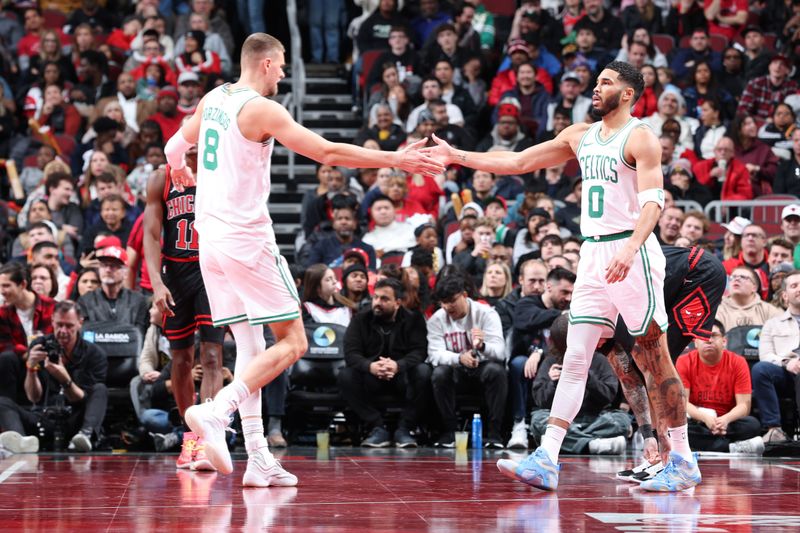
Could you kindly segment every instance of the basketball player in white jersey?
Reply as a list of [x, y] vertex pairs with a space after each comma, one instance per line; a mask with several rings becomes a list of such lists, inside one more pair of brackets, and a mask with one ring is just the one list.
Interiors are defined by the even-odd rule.
[[[299, 125], [281, 105], [265, 97], [277, 95], [279, 81], [284, 77], [284, 48], [276, 38], [258, 32], [245, 39], [241, 54], [241, 76], [238, 82], [217, 87], [200, 100], [196, 112], [169, 141], [165, 148], [175, 187], [191, 186], [196, 181], [182, 158], [190, 147], [198, 143], [198, 169], [196, 183], [195, 225], [199, 239], [200, 264], [215, 326], [229, 325], [236, 339], [237, 357], [234, 381], [218, 393], [213, 402], [188, 408], [185, 421], [205, 442], [206, 456], [222, 474], [234, 470], [223, 434], [232, 413], [239, 408], [249, 463], [242, 482], [246, 486], [295, 485], [298, 478], [283, 470], [268, 450], [261, 415], [260, 389], [300, 358], [308, 348], [297, 295], [285, 260], [280, 256], [267, 206], [270, 189], [270, 158], [275, 140], [292, 150], [327, 165], [357, 167], [397, 166], [408, 172], [432, 175], [444, 171], [439, 161], [415, 151], [423, 145], [421, 141], [402, 151], [387, 153], [328, 141]], [[268, 323], [278, 341], [265, 351], [263, 325]]]
[[664, 458], [666, 466], [660, 474], [641, 484], [645, 490], [674, 491], [690, 488], [700, 482], [701, 476], [688, 444], [685, 407], [685, 392], [668, 352], [665, 332], [667, 323], [663, 294], [665, 260], [653, 231], [663, 206], [663, 178], [660, 166], [661, 145], [652, 131], [630, 115], [630, 109], [643, 90], [643, 80], [639, 70], [626, 63], [613, 61], [599, 74], [592, 101], [593, 113], [603, 119], [593, 124], [575, 124], [566, 129], [554, 139], [517, 153], [502, 152], [476, 153], [457, 150], [434, 136], [437, 146], [423, 149], [423, 153], [437, 157], [445, 164], [455, 163], [501, 175], [519, 175], [554, 166], [576, 157], [580, 164], [583, 182], [581, 228], [584, 238], [570, 312], [570, 324], [563, 366], [546, 432], [538, 449], [520, 463], [504, 459], [497, 466], [504, 474], [541, 489], [556, 490], [558, 483], [558, 454], [567, 429], [581, 406], [589, 367], [599, 340], [613, 334], [617, 316], [621, 314], [631, 333], [638, 341], [633, 354], [639, 367], [649, 375], [648, 394], [660, 417], [668, 422], [668, 439], [673, 450]]

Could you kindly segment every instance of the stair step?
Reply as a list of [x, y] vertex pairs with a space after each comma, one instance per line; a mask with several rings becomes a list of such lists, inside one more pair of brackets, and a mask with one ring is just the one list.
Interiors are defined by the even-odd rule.
[[306, 93], [303, 103], [305, 108], [307, 104], [321, 105], [319, 104], [328, 105], [345, 105], [352, 106], [353, 100], [351, 95], [343, 93], [341, 94], [310, 94]]
[[270, 199], [269, 211], [271, 215], [278, 214], [286, 214], [299, 215], [302, 210], [301, 204], [297, 203], [275, 203], [271, 197]]
[[349, 121], [355, 121], [359, 122], [362, 120], [356, 114], [350, 111], [322, 110], [310, 110], [304, 109], [303, 114], [303, 120], [305, 124], [308, 121], [326, 120]]
[[280, 224], [273, 224], [273, 229], [276, 234], [288, 235], [289, 234], [295, 234], [303, 229], [299, 223], [294, 224], [288, 223], [282, 223]]
[[270, 205], [290, 204], [302, 204], [303, 193], [299, 192], [292, 192], [294, 193], [285, 192], [277, 193], [271, 190], [270, 197]]
[[[295, 176], [302, 175], [311, 176], [316, 177], [316, 166], [309, 164], [295, 164]], [[279, 164], [277, 165], [272, 165], [271, 170], [274, 175], [288, 175], [289, 171], [289, 164], [283, 165]]]
[[315, 132], [329, 140], [334, 140], [331, 138], [343, 139], [347, 139], [349, 143], [355, 136], [359, 129], [360, 128], [341, 128], [325, 127], [323, 128], [314, 128]]
[[[287, 181], [272, 181], [270, 188], [270, 193], [283, 194], [289, 192], [289, 187]], [[318, 184], [315, 179], [315, 183], [303, 183], [295, 182], [295, 189], [292, 193], [304, 194], [308, 190], [312, 190], [316, 188]]]

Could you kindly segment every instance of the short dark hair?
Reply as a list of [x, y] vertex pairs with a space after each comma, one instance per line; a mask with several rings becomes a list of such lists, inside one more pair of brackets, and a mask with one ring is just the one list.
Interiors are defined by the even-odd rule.
[[626, 62], [618, 61], [612, 61], [605, 66], [605, 69], [611, 70], [618, 73], [618, 79], [634, 89], [634, 98], [631, 103], [632, 105], [638, 100], [644, 89], [644, 82], [642, 74], [638, 69]]
[[404, 297], [404, 288], [402, 282], [399, 280], [394, 278], [386, 277], [376, 282], [374, 289], [384, 288], [388, 288], [392, 289], [394, 294], [395, 298], [399, 300]]
[[559, 235], [552, 234], [548, 234], [543, 237], [540, 242], [540, 247], [544, 245], [546, 242], [550, 242], [554, 245], [558, 246], [563, 247], [563, 241]]
[[768, 252], [771, 252], [773, 247], [778, 246], [790, 250], [794, 250], [794, 246], [789, 240], [779, 237], [774, 239], [771, 243], [768, 244], [767, 248]]
[[354, 195], [348, 194], [336, 194], [331, 200], [331, 210], [349, 209], [355, 213], [358, 208], [358, 202]]
[[100, 202], [101, 208], [105, 204], [115, 202], [119, 202], [122, 206], [124, 210], [127, 204], [124, 198], [117, 194], [111, 194], [104, 199]]
[[576, 280], [576, 274], [562, 267], [556, 267], [549, 272], [547, 278], [547, 282], [559, 282], [563, 280], [567, 281], [574, 284]]
[[28, 226], [27, 233], [34, 229], [46, 229], [49, 233], [55, 237], [53, 234], [53, 230], [51, 226], [47, 223], [43, 221], [38, 221], [40, 222], [33, 223]]
[[45, 181], [45, 189], [48, 193], [59, 185], [61, 181], [68, 181], [74, 185], [74, 181], [72, 177], [69, 173], [62, 171], [55, 171], [48, 175], [47, 179]]
[[111, 172], [104, 171], [94, 178], [95, 183], [111, 183], [118, 184], [116, 177]]
[[387, 201], [391, 203], [394, 205], [393, 201], [387, 195], [383, 194], [380, 194], [373, 198], [371, 205], [374, 205], [376, 202], [381, 201]]
[[71, 300], [64, 300], [56, 303], [54, 307], [53, 314], [55, 315], [56, 313], [60, 314], [67, 313], [74, 311], [80, 320], [84, 318], [79, 305], [75, 302]]
[[6, 274], [12, 282], [20, 286], [24, 282], [29, 285], [29, 279], [30, 273], [26, 264], [16, 261], [12, 261], [0, 266], [0, 275]]
[[712, 330], [715, 325], [719, 330], [724, 337], [726, 333], [726, 329], [725, 327], [721, 321], [714, 319], [712, 325]]
[[452, 299], [456, 295], [466, 292], [465, 282], [463, 276], [453, 274], [455, 275], [445, 276], [438, 280], [435, 287], [434, 294], [435, 299], [439, 301], [444, 301]]
[[423, 249], [415, 249], [412, 253], [410, 259], [410, 264], [412, 267], [416, 266], [433, 268], [433, 255], [430, 251]]
[[56, 243], [48, 241], [42, 241], [33, 246], [31, 250], [31, 255], [39, 253], [42, 249], [47, 248], [55, 248], [56, 250], [60, 249]]

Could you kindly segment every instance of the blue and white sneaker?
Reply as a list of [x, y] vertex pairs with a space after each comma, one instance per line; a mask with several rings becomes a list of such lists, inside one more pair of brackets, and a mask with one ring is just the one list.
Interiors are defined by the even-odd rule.
[[497, 466], [501, 473], [511, 478], [543, 490], [556, 490], [558, 483], [558, 473], [560, 469], [560, 465], [554, 464], [545, 450], [542, 447], [538, 448], [519, 463], [509, 459], [501, 459], [497, 462]]
[[698, 467], [696, 458], [692, 457], [693, 461], [688, 461], [674, 451], [669, 454], [669, 460], [664, 469], [652, 478], [641, 483], [641, 488], [648, 491], [661, 492], [673, 492], [685, 490], [701, 483], [702, 477]]

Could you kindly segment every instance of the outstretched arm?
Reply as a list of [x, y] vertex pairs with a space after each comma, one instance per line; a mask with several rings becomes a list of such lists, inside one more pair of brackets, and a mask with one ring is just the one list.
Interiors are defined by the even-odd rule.
[[437, 145], [433, 147], [422, 149], [421, 153], [435, 157], [446, 166], [454, 163], [474, 169], [486, 171], [501, 175], [517, 175], [529, 173], [539, 169], [551, 167], [574, 158], [579, 140], [588, 127], [588, 124], [576, 124], [567, 128], [554, 139], [531, 147], [521, 152], [493, 152], [479, 153], [455, 149], [446, 142], [435, 135], [431, 136]]
[[175, 305], [171, 294], [164, 284], [161, 277], [161, 238], [163, 226], [163, 195], [166, 179], [166, 169], [158, 169], [149, 176], [147, 187], [147, 201], [145, 209], [144, 220], [143, 246], [145, 258], [154, 294], [153, 300], [159, 309], [165, 316], [173, 314], [171, 307]]
[[240, 114], [239, 125], [246, 137], [252, 138], [241, 126], [252, 119], [258, 124], [263, 138], [273, 136], [285, 147], [321, 163], [328, 165], [355, 168], [376, 168], [390, 166], [400, 168], [410, 173], [416, 173], [433, 176], [444, 172], [444, 167], [435, 159], [418, 151], [428, 140], [423, 139], [396, 152], [389, 152], [366, 149], [352, 144], [331, 142], [295, 122], [287, 110], [277, 103], [267, 99], [260, 99], [246, 105]]

